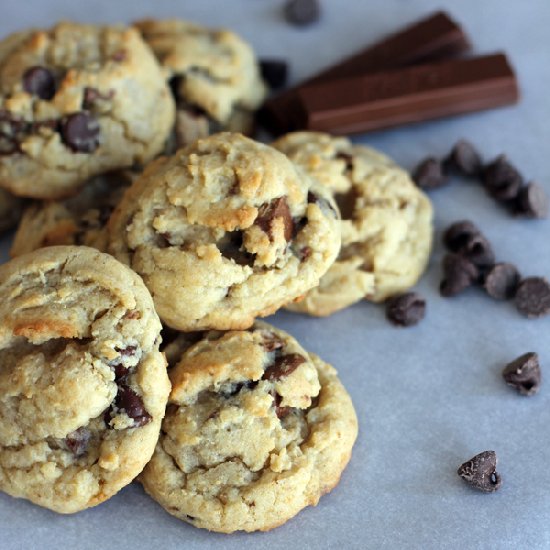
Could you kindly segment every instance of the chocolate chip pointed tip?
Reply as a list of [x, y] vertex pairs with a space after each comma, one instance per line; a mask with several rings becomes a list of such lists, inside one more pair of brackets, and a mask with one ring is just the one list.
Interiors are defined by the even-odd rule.
[[444, 165], [446, 169], [453, 170], [467, 177], [478, 177], [481, 173], [483, 165], [482, 158], [475, 146], [466, 140], [460, 139], [453, 147], [449, 155], [445, 161]]
[[483, 451], [464, 463], [458, 468], [457, 473], [461, 478], [473, 488], [486, 493], [490, 493], [494, 492], [500, 488], [502, 484], [502, 480], [500, 474], [496, 471], [497, 461], [496, 453], [493, 451]]
[[505, 155], [500, 155], [483, 169], [483, 182], [486, 189], [489, 194], [496, 199], [502, 201], [515, 200], [525, 180], [515, 166], [510, 163]]
[[538, 354], [534, 352], [529, 352], [520, 356], [513, 361], [506, 365], [502, 372], [502, 375], [506, 383], [516, 389], [520, 395], [529, 396], [535, 395], [539, 390], [541, 382], [541, 372]]

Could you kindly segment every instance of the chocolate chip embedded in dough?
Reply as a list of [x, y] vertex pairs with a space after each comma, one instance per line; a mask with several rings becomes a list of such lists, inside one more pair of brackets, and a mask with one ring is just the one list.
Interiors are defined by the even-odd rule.
[[33, 66], [26, 70], [23, 75], [23, 87], [29, 94], [38, 96], [40, 99], [49, 100], [53, 98], [56, 92], [56, 83], [55, 78], [51, 71], [41, 66]]
[[275, 219], [282, 218], [284, 225], [284, 237], [287, 242], [291, 240], [293, 235], [294, 224], [287, 201], [285, 197], [280, 197], [267, 204], [262, 205], [259, 210], [258, 215], [254, 223], [261, 228], [264, 232], [268, 234], [271, 241], [273, 238], [273, 223]]
[[152, 419], [151, 415], [145, 409], [142, 398], [133, 390], [129, 387], [125, 385], [120, 385], [115, 401], [116, 406], [120, 409], [125, 411], [128, 417], [132, 418], [134, 421], [134, 427], [140, 427], [150, 422]]
[[61, 123], [61, 134], [63, 142], [74, 152], [85, 153], [92, 153], [98, 148], [100, 135], [100, 126], [98, 121], [95, 117], [85, 111], [72, 114], [63, 119]]
[[77, 457], [83, 456], [86, 452], [88, 448], [91, 435], [90, 431], [83, 427], [81, 427], [67, 435], [65, 439], [65, 443], [69, 450]]
[[305, 357], [299, 354], [291, 353], [292, 354], [283, 355], [276, 358], [274, 363], [266, 369], [263, 378], [272, 381], [278, 380], [291, 374], [297, 368], [306, 361]]

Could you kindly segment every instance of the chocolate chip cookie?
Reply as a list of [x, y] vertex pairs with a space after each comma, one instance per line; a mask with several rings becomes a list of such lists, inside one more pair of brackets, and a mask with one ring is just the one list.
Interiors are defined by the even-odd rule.
[[176, 101], [177, 108], [175, 130], [172, 142], [172, 149], [184, 146], [199, 138], [223, 130], [227, 130], [249, 134], [253, 129], [254, 110], [259, 107], [266, 95], [266, 87], [261, 78], [258, 62], [250, 45], [233, 32], [223, 29], [211, 29], [181, 20], [143, 20], [135, 24], [166, 70], [167, 76]]
[[221, 133], [197, 141], [169, 158], [161, 158], [149, 165], [126, 193], [109, 221], [109, 251], [141, 275], [152, 294], [160, 317], [169, 327], [184, 331], [248, 328], [256, 316], [265, 316], [314, 287], [335, 259], [340, 247], [340, 225], [336, 208], [328, 192], [276, 150], [238, 134]]
[[323, 133], [299, 132], [287, 134], [272, 144], [332, 192], [341, 210], [342, 248], [338, 259], [322, 278], [318, 287], [308, 292], [302, 301], [287, 305], [288, 309], [325, 317], [364, 298], [377, 302], [405, 291], [415, 284], [427, 265], [432, 244], [432, 207], [428, 198], [413, 183], [407, 173], [385, 156], [365, 146], [354, 146], [347, 138], [336, 138]]
[[151, 456], [157, 441], [169, 391], [165, 360], [159, 349], [161, 326], [149, 293], [137, 275], [110, 256], [86, 247], [48, 247], [17, 258], [0, 267], [0, 490], [62, 513], [72, 513], [103, 502], [129, 483], [139, 474]]
[[28, 206], [25, 210], [15, 235], [10, 254], [14, 257], [48, 246], [57, 245], [86, 245], [105, 252], [107, 244], [107, 222], [113, 210], [120, 200], [124, 191], [131, 183], [137, 172], [125, 170], [94, 177], [75, 196], [65, 199], [38, 201]]
[[339, 380], [335, 369], [313, 354], [307, 352], [288, 334], [262, 322], [257, 322], [248, 331], [210, 332], [186, 350], [170, 373], [172, 388], [160, 438], [153, 457], [140, 477], [146, 491], [171, 514], [195, 526], [221, 532], [267, 530], [281, 525], [306, 506], [317, 504], [320, 496], [335, 487], [350, 458], [357, 431], [357, 419], [350, 397]]
[[102, 27], [65, 22], [47, 30], [30, 30], [12, 35], [0, 42], [0, 185], [17, 195], [38, 198], [58, 198], [72, 195], [88, 178], [108, 171], [146, 162], [162, 150], [174, 122], [174, 103], [160, 66], [136, 29], [119, 27]]

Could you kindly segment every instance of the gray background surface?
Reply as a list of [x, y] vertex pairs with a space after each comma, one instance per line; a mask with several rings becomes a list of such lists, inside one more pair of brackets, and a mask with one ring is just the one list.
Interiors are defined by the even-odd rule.
[[[361, 429], [352, 460], [338, 487], [315, 508], [306, 509], [285, 525], [267, 534], [216, 535], [191, 527], [169, 516], [134, 483], [103, 505], [74, 516], [62, 516], [0, 494], [0, 549], [204, 548], [465, 548], [550, 548], [550, 383], [544, 383], [539, 396], [521, 399], [501, 381], [500, 370], [505, 363], [525, 351], [539, 351], [544, 372], [550, 374], [550, 317], [532, 322], [520, 317], [511, 303], [496, 303], [475, 290], [448, 301], [437, 296], [442, 250], [439, 233], [450, 222], [467, 217], [475, 220], [493, 242], [498, 259], [516, 262], [524, 274], [550, 275], [550, 221], [521, 221], [512, 219], [474, 184], [456, 180], [450, 187], [432, 193], [436, 211], [436, 242], [430, 268], [417, 287], [428, 299], [428, 317], [416, 328], [397, 330], [385, 322], [383, 309], [365, 302], [326, 319], [316, 320], [281, 312], [270, 319], [337, 367], [355, 402]], [[505, 151], [528, 177], [540, 181], [550, 194], [550, 2], [546, 0], [465, 0], [450, 2], [427, 0], [324, 0], [323, 23], [304, 31], [287, 27], [280, 15], [281, 0], [213, 1], [14, 0], [3, 2], [0, 19], [0, 35], [28, 26], [44, 26], [62, 18], [97, 22], [126, 21], [145, 16], [178, 16], [210, 25], [225, 25], [243, 34], [262, 56], [281, 56], [291, 61], [293, 80], [297, 80], [434, 9], [445, 7], [468, 29], [478, 53], [506, 50], [519, 74], [524, 99], [519, 106], [365, 136], [361, 140], [389, 154], [408, 169], [427, 154], [444, 155], [457, 139], [464, 136], [477, 143], [488, 158]], [[497, 450], [504, 484], [500, 492], [491, 495], [479, 494], [466, 487], [454, 472], [460, 463], [486, 448]]]

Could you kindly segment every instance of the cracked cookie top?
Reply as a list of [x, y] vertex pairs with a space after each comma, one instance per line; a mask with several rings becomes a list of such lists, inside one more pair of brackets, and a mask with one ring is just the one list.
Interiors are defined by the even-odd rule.
[[12, 35], [0, 42], [0, 185], [18, 195], [39, 198], [57, 198], [70, 195], [90, 177], [111, 170], [146, 162], [162, 150], [174, 122], [174, 103], [160, 66], [136, 29], [120, 27], [103, 27], [64, 22], [48, 30], [31, 30]]
[[331, 192], [339, 206], [342, 216], [341, 226], [342, 246], [338, 259], [323, 277], [318, 287], [308, 292], [303, 300], [289, 305], [289, 309], [317, 315], [327, 315], [365, 298], [377, 302], [404, 291], [415, 284], [427, 265], [432, 244], [432, 206], [426, 195], [415, 186], [407, 173], [387, 157], [366, 146], [352, 144], [347, 138], [333, 137], [328, 134], [309, 132], [289, 133], [272, 144]]
[[321, 495], [334, 487], [347, 463], [357, 434], [357, 419], [349, 396], [339, 381], [333, 368], [305, 350], [290, 335], [265, 323], [257, 322], [248, 331], [208, 332], [197, 342], [186, 349], [170, 372], [172, 390], [159, 441], [152, 459], [140, 477], [146, 491], [170, 513], [196, 526], [222, 532], [266, 530], [282, 524], [306, 506], [316, 504]]
[[151, 163], [125, 194], [109, 221], [109, 251], [141, 275], [152, 294], [158, 313], [165, 324], [181, 331], [246, 328], [251, 325], [255, 317], [267, 315], [316, 285], [337, 255], [340, 245], [340, 234], [337, 210], [329, 194], [283, 155], [270, 147], [253, 141], [238, 134], [220, 133], [198, 141], [168, 158], [162, 158]]
[[257, 59], [250, 45], [233, 32], [223, 29], [211, 29], [181, 20], [145, 20], [134, 23], [165, 69], [176, 101], [177, 109], [175, 132], [175, 148], [182, 147], [201, 137], [223, 130], [250, 133], [253, 128], [253, 111], [259, 107], [266, 95], [266, 88], [260, 76]]
[[142, 469], [150, 457], [156, 444], [169, 390], [164, 358], [158, 350], [161, 326], [149, 294], [139, 277], [110, 256], [86, 247], [49, 247], [20, 257], [0, 267], [0, 489], [15, 497], [22, 497], [61, 513], [75, 512], [104, 501], [130, 482]]
[[126, 170], [106, 174], [92, 178], [75, 196], [65, 199], [38, 201], [30, 204], [25, 210], [15, 234], [10, 253], [14, 257], [48, 246], [59, 245], [85, 245], [105, 252], [107, 244], [107, 222], [113, 210], [120, 200], [124, 191], [136, 176], [137, 172]]

